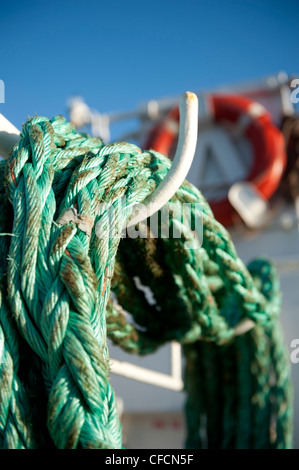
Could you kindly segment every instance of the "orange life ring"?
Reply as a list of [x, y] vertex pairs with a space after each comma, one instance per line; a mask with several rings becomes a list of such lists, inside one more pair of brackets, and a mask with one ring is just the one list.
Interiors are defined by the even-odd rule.
[[[280, 130], [273, 124], [271, 116], [260, 104], [244, 96], [222, 94], [224, 95], [209, 95], [207, 99], [211, 115], [217, 124], [228, 123], [241, 127], [243, 133], [250, 141], [253, 152], [253, 160], [248, 176], [244, 179], [254, 184], [256, 188], [264, 198], [269, 199], [278, 187], [282, 177], [287, 162], [284, 137]], [[157, 124], [149, 135], [145, 148], [151, 148], [168, 156], [177, 139], [179, 124], [179, 110], [176, 106], [166, 116], [161, 123]], [[231, 205], [227, 197], [208, 201], [217, 220], [226, 226], [233, 225], [235, 211]]]

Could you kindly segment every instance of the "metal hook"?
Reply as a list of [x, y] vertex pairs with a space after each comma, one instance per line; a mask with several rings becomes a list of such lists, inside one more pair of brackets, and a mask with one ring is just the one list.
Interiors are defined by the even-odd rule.
[[146, 219], [155, 213], [170, 200], [185, 180], [191, 166], [194, 156], [197, 142], [198, 126], [198, 98], [193, 92], [185, 92], [181, 98], [179, 107], [180, 111], [180, 124], [178, 145], [172, 165], [168, 173], [165, 178], [153, 192], [144, 204], [137, 204], [134, 208], [138, 213], [129, 220], [127, 227], [133, 226]]

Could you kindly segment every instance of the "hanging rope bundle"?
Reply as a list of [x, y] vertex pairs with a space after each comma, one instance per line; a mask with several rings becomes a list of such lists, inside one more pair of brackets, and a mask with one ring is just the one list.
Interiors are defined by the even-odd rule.
[[[186, 405], [187, 431], [187, 448], [289, 448], [292, 444], [292, 397], [289, 362], [282, 337], [279, 321], [280, 299], [279, 282], [274, 268], [266, 259], [256, 259], [246, 268], [238, 257], [228, 233], [213, 217], [208, 205], [198, 191], [187, 182], [176, 194], [177, 200], [186, 201], [201, 202], [203, 221], [203, 243], [192, 250], [186, 248], [186, 243], [192, 239], [192, 234], [185, 225], [184, 238], [126, 239], [120, 243], [112, 286], [118, 300], [110, 299], [108, 306], [107, 326], [112, 340], [130, 352], [145, 354], [155, 350], [159, 345], [171, 340], [177, 340], [183, 344], [186, 361], [185, 388], [188, 397]], [[156, 305], [149, 305], [142, 291], [137, 288], [136, 278], [149, 287], [156, 301]], [[255, 328], [243, 335], [238, 335], [238, 327], [243, 318], [249, 318], [256, 323]], [[140, 328], [125, 322], [119, 305], [131, 313]], [[170, 294], [165, 296], [165, 285]], [[205, 434], [205, 443], [200, 437]], [[170, 223], [178, 223], [173, 218]]]
[[[145, 237], [120, 239], [135, 204], [145, 201], [168, 172], [171, 162], [164, 156], [153, 151], [142, 152], [135, 145], [124, 143], [104, 145], [102, 141], [77, 132], [61, 117], [49, 119], [39, 117], [29, 120], [23, 127], [19, 141], [10, 159], [0, 163], [0, 448], [122, 448], [122, 439], [114, 392], [109, 381], [109, 352], [107, 346], [107, 332], [114, 342], [131, 353], [144, 354], [154, 351], [167, 341], [176, 340], [183, 344], [186, 359], [185, 386], [186, 393], [187, 447], [285, 448], [291, 446], [292, 420], [290, 373], [279, 323], [280, 297], [277, 275], [272, 265], [263, 259], [256, 260], [246, 268], [238, 257], [228, 233], [214, 218], [208, 205], [198, 190], [186, 182], [165, 207], [169, 212], [169, 237], [151, 237], [149, 220], [144, 227]], [[203, 227], [202, 244], [192, 231], [192, 220], [202, 217]], [[136, 284], [136, 278], [151, 289], [156, 304], [151, 304]], [[239, 336], [239, 324], [247, 318], [257, 325], [246, 334]], [[125, 320], [124, 309], [132, 314], [136, 326]], [[113, 225], [113, 236], [99, 236]], [[184, 219], [185, 203], [192, 209]], [[183, 233], [179, 239], [173, 235], [178, 228]], [[203, 428], [206, 442], [201, 439]]]

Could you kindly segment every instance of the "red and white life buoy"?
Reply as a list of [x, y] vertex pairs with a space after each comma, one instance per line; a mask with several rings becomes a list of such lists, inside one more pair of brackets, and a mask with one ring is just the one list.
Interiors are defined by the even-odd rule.
[[[253, 156], [248, 175], [244, 180], [252, 183], [262, 196], [267, 199], [271, 197], [279, 185], [286, 165], [286, 155], [284, 138], [280, 130], [273, 124], [271, 116], [260, 104], [243, 96], [222, 94], [224, 95], [208, 95], [206, 99], [210, 116], [218, 125], [225, 124], [235, 127], [250, 141]], [[166, 116], [163, 120], [154, 127], [144, 148], [151, 148], [166, 155], [170, 155], [172, 147], [176, 142], [179, 128], [179, 110], [176, 106]], [[217, 220], [227, 227], [233, 223], [235, 211], [231, 205], [226, 194], [225, 198], [209, 200], [210, 205]]]

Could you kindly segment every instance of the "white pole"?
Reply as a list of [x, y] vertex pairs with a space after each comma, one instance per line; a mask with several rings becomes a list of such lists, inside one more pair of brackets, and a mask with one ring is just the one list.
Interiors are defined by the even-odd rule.
[[178, 383], [182, 382], [182, 370], [181, 351], [181, 344], [175, 341], [171, 341], [171, 376], [178, 381]]
[[19, 138], [20, 131], [12, 124], [0, 113], [0, 154], [4, 159], [9, 157], [13, 147], [18, 142]]
[[115, 360], [111, 359], [110, 369], [112, 373], [123, 376], [130, 379], [164, 388], [176, 391], [180, 391], [183, 390], [183, 382], [181, 378], [165, 374], [144, 368], [127, 362]]

